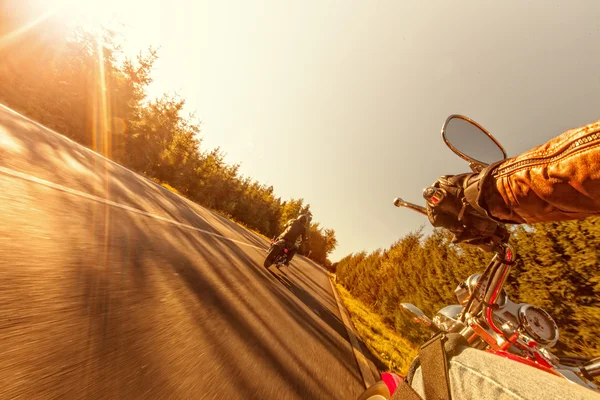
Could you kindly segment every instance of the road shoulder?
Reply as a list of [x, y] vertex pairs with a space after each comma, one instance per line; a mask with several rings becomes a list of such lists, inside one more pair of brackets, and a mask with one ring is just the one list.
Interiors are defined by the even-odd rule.
[[330, 275], [328, 274], [330, 285], [343, 322], [346, 328], [349, 340], [352, 347], [355, 358], [366, 389], [378, 381], [379, 373], [373, 362], [370, 361], [359, 342], [359, 337], [355, 329], [348, 312], [344, 306], [337, 291]]

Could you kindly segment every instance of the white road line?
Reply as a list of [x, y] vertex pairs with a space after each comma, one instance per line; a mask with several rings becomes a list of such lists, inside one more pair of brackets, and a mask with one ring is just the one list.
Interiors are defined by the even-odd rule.
[[261, 250], [264, 249], [251, 244], [233, 239], [183, 223], [178, 222], [174, 220], [163, 217], [129, 206], [114, 202], [110, 200], [93, 195], [58, 184], [21, 172], [0, 166], [0, 173], [6, 175], [14, 177], [38, 184], [68, 193], [76, 196], [81, 197], [108, 205], [158, 220], [178, 226], [182, 228], [193, 230], [205, 234], [246, 246]]

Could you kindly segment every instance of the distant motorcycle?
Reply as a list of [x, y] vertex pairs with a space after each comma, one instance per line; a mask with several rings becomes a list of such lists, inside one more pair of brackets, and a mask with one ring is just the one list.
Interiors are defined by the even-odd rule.
[[[489, 244], [494, 256], [483, 273], [473, 274], [457, 286], [455, 293], [458, 304], [443, 307], [432, 320], [411, 303], [401, 303], [402, 309], [412, 320], [425, 326], [433, 332], [458, 333], [466, 339], [470, 347], [518, 362], [564, 378], [575, 384], [600, 392], [593, 378], [600, 376], [600, 358], [567, 357], [553, 354], [550, 350], [557, 342], [559, 335], [558, 326], [549, 313], [539, 307], [530, 304], [516, 303], [510, 300], [504, 288], [505, 283], [516, 256], [514, 247], [505, 242]], [[451, 150], [470, 163], [471, 169], [476, 172], [480, 171], [492, 162], [506, 158], [506, 153], [500, 144], [481, 126], [468, 118], [460, 115], [451, 115], [442, 127], [442, 139]], [[382, 400], [391, 398], [402, 377], [391, 373], [382, 373], [381, 381], [368, 388], [358, 400]], [[431, 187], [424, 190], [423, 197], [432, 205], [443, 201], [445, 194], [443, 190]], [[406, 207], [425, 215], [428, 211], [424, 207], [396, 198], [393, 203], [398, 207]], [[460, 148], [472, 155], [461, 152]]]
[[[271, 265], [275, 265], [278, 269], [288, 261], [288, 254], [291, 248], [290, 243], [283, 239], [272, 238], [270, 246], [267, 251], [268, 253], [264, 262], [264, 267], [268, 269]], [[300, 242], [300, 238], [296, 242], [295, 246], [298, 247]]]
[[264, 267], [267, 268], [274, 264], [279, 268], [287, 261], [287, 254], [289, 250], [286, 240], [273, 238], [270, 245], [269, 249], [267, 251], [268, 253], [264, 262]]

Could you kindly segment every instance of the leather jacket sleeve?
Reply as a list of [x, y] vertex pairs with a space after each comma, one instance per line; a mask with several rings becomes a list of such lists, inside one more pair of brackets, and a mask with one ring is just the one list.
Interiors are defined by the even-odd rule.
[[522, 154], [498, 164], [483, 182], [480, 203], [494, 219], [510, 223], [532, 223], [578, 219], [600, 214], [600, 120], [586, 126], [569, 130], [544, 144]]

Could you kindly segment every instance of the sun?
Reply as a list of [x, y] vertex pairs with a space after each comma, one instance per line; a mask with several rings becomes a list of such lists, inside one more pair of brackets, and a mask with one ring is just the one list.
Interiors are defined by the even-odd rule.
[[126, 0], [31, 0], [22, 3], [22, 0], [10, 0], [22, 7], [27, 7], [27, 12], [31, 15], [41, 19], [49, 17], [60, 20], [64, 24], [75, 27], [81, 27], [92, 32], [99, 32], [104, 27], [110, 27], [111, 24], [118, 24], [128, 12], [131, 12], [132, 4], [136, 1]]
[[[160, 32], [157, 28], [162, 20], [161, 9], [164, 5], [162, 0], [0, 0], [0, 52], [18, 42], [20, 38], [33, 32], [52, 31], [61, 32], [58, 37], [62, 37], [62, 33], [74, 32], [82, 29], [102, 41], [108, 33], [116, 35], [128, 53], [133, 52], [137, 54], [140, 47], [146, 47], [150, 45], [150, 36], [153, 43], [159, 41]], [[133, 50], [133, 46], [139, 47]]]
[[102, 26], [106, 26], [119, 20], [119, 18], [124, 10], [122, 5], [126, 5], [127, 1], [107, 0], [55, 0], [59, 7], [58, 12], [60, 16], [64, 16], [69, 24], [78, 25], [90, 30], [95, 31], [99, 30]]

